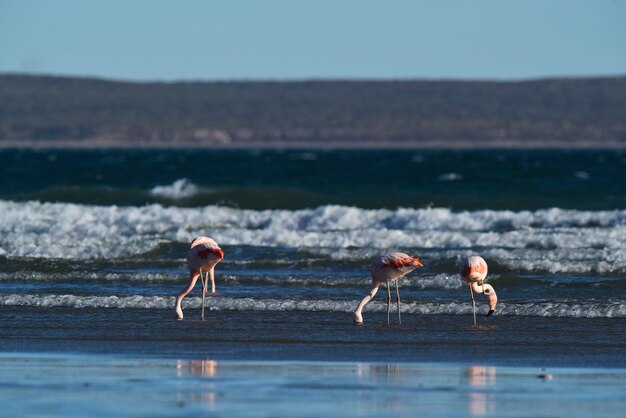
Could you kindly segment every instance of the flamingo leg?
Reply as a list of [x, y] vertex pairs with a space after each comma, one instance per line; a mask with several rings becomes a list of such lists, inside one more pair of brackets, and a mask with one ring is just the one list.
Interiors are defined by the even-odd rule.
[[[205, 304], [205, 300], [207, 288], [208, 283], [205, 282], [205, 278], [202, 272], [202, 270], [200, 270], [200, 275], [202, 283], [202, 302], [201, 315], [201, 319], [204, 320]], [[206, 280], [207, 282], [208, 280], [208, 276]]]
[[397, 299], [396, 301], [397, 303], [397, 307], [399, 324], [401, 324], [401, 316], [400, 303], [400, 299], [398, 285], [398, 280], [396, 280], [395, 283]]
[[472, 288], [470, 283], [469, 287], [472, 301], [473, 313], [474, 325], [476, 325], [476, 305]]
[[390, 286], [390, 282], [388, 281], [387, 280], [386, 285], [388, 293], [387, 302], [387, 323], [389, 326], [390, 322], [390, 305], [391, 299]]

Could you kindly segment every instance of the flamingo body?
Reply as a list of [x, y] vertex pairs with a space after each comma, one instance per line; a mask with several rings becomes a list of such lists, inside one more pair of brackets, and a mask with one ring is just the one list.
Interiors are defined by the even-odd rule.
[[485, 280], [488, 272], [488, 268], [487, 264], [483, 258], [479, 256], [471, 256], [466, 258], [461, 261], [460, 270], [461, 275], [468, 283], [473, 282], [480, 282]]
[[373, 262], [371, 267], [372, 283], [380, 285], [389, 281], [398, 280], [418, 267], [423, 266], [416, 257], [414, 258], [406, 254], [398, 252], [388, 253], [378, 258]]
[[206, 237], [198, 237], [191, 244], [191, 246], [187, 254], [187, 263], [190, 270], [197, 272], [201, 270], [207, 272], [211, 270], [216, 264], [224, 258], [224, 253], [218, 245], [213, 239]]
[[361, 301], [354, 312], [353, 319], [355, 323], [359, 324], [363, 323], [362, 310], [367, 303], [375, 296], [381, 284], [386, 283], [388, 288], [388, 296], [387, 300], [388, 310], [388, 324], [389, 322], [389, 306], [391, 297], [389, 291], [390, 282], [395, 281], [396, 285], [398, 311], [399, 321], [400, 319], [400, 301], [397, 281], [415, 269], [424, 265], [418, 259], [401, 252], [394, 252], [385, 254], [379, 257], [373, 262], [371, 267], [372, 287], [367, 295]]
[[[214, 266], [224, 258], [224, 253], [217, 243], [213, 239], [206, 237], [198, 237], [192, 241], [187, 254], [187, 263], [189, 270], [189, 281], [187, 285], [179, 294], [176, 299], [176, 312], [178, 319], [183, 319], [182, 302], [183, 298], [194, 288], [198, 278], [202, 273], [206, 273], [211, 282], [211, 293], [215, 294]], [[202, 278], [203, 284], [202, 317], [204, 317], [204, 301], [207, 291], [208, 283], [204, 283], [205, 279]]]
[[481, 256], [471, 256], [462, 260], [460, 264], [460, 274], [469, 286], [472, 293], [472, 304], [475, 308], [475, 302], [473, 298], [473, 293], [483, 294], [487, 297], [490, 309], [487, 315], [488, 316], [492, 315], [495, 311], [498, 299], [494, 288], [491, 285], [483, 283], [486, 279], [488, 271], [488, 267], [486, 262]]

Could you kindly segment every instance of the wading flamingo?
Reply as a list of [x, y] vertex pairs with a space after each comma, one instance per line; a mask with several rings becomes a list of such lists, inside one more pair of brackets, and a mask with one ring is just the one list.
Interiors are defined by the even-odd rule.
[[[187, 262], [189, 269], [189, 281], [187, 285], [179, 294], [176, 299], [176, 312], [178, 319], [183, 319], [182, 300], [194, 287], [199, 276], [201, 278], [202, 286], [202, 313], [201, 318], [204, 319], [204, 305], [209, 277], [211, 281], [211, 293], [215, 294], [214, 266], [224, 258], [224, 254], [222, 250], [215, 241], [207, 237], [198, 237], [192, 241], [191, 246], [187, 255]], [[206, 276], [202, 273], [206, 273]]]
[[474, 293], [482, 293], [486, 295], [488, 299], [490, 309], [486, 316], [487, 317], [491, 316], [495, 311], [497, 303], [497, 296], [494, 289], [491, 285], [483, 283], [486, 279], [488, 268], [487, 264], [483, 258], [479, 256], [471, 256], [462, 260], [460, 264], [460, 275], [469, 285], [472, 301], [474, 320], [474, 324], [476, 324], [476, 303], [474, 297]]
[[398, 286], [398, 280], [415, 269], [424, 265], [418, 259], [399, 252], [393, 252], [381, 256], [374, 261], [371, 267], [372, 287], [367, 295], [361, 301], [354, 312], [353, 319], [356, 324], [363, 324], [362, 310], [367, 303], [375, 296], [381, 284], [385, 283], [388, 291], [387, 304], [387, 322], [389, 325], [390, 319], [390, 307], [391, 299], [390, 282], [395, 281], [397, 299], [396, 299], [399, 323], [401, 324], [400, 301]]

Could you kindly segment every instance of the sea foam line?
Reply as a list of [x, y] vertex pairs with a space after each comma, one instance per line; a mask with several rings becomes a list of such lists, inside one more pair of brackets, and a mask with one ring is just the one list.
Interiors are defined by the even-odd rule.
[[[175, 298], [168, 296], [149, 296], [137, 295], [120, 297], [116, 296], [37, 295], [11, 294], [0, 296], [0, 306], [11, 306], [83, 308], [150, 309], [174, 309]], [[626, 318], [626, 304], [617, 301], [589, 302], [572, 301], [550, 302], [542, 301], [540, 302], [512, 303], [500, 303], [496, 314], [510, 316], [572, 317], [581, 318]], [[353, 311], [358, 301], [314, 300], [305, 299], [235, 298], [220, 297], [208, 299], [207, 310], [222, 311], [319, 312], [340, 312], [349, 313]], [[402, 313], [409, 314], [432, 315], [438, 314], [457, 315], [469, 315], [473, 310], [468, 302], [447, 302], [413, 301], [402, 303]], [[372, 302], [367, 307], [367, 312], [386, 312], [386, 304], [382, 302]], [[201, 305], [201, 298], [191, 297], [184, 300], [185, 308], [198, 309]]]
[[187, 243], [199, 235], [209, 235], [222, 245], [326, 250], [332, 258], [350, 257], [350, 249], [357, 248], [381, 251], [417, 248], [427, 250], [453, 250], [457, 257], [468, 255], [478, 246], [484, 258], [493, 259], [515, 271], [538, 271], [584, 273], [590, 272], [605, 273], [626, 272], [626, 210], [604, 211], [584, 211], [557, 209], [518, 212], [489, 210], [454, 212], [444, 208], [374, 210], [332, 205], [300, 210], [243, 210], [218, 206], [195, 208], [164, 207], [158, 204], [139, 207], [95, 206], [61, 203], [0, 201], [0, 256], [13, 257], [84, 259], [99, 259], [129, 257], [154, 251], [160, 244]]
[[[183, 284], [187, 279], [187, 275], [182, 274], [144, 273], [105, 273], [87, 272], [53, 273], [30, 272], [6, 273], [0, 272], [0, 281], [25, 281], [58, 282], [77, 281], [90, 283], [99, 281], [112, 282], [174, 282]], [[217, 276], [217, 282], [255, 284], [268, 284], [285, 286], [334, 288], [349, 287], [368, 287], [371, 283], [371, 278], [367, 276], [361, 277], [332, 278], [304, 276], [295, 276], [275, 277], [259, 275], [242, 276], [227, 274], [221, 274]], [[439, 289], [454, 290], [466, 287], [459, 274], [453, 275], [438, 274], [434, 275], [409, 276], [400, 283], [400, 288], [431, 289]]]

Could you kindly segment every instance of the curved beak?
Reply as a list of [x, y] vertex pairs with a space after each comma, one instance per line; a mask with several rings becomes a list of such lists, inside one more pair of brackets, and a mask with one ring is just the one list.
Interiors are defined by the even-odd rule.
[[420, 262], [418, 258], [414, 258], [413, 262], [414, 264], [414, 266], [419, 267], [424, 267], [424, 265]]

